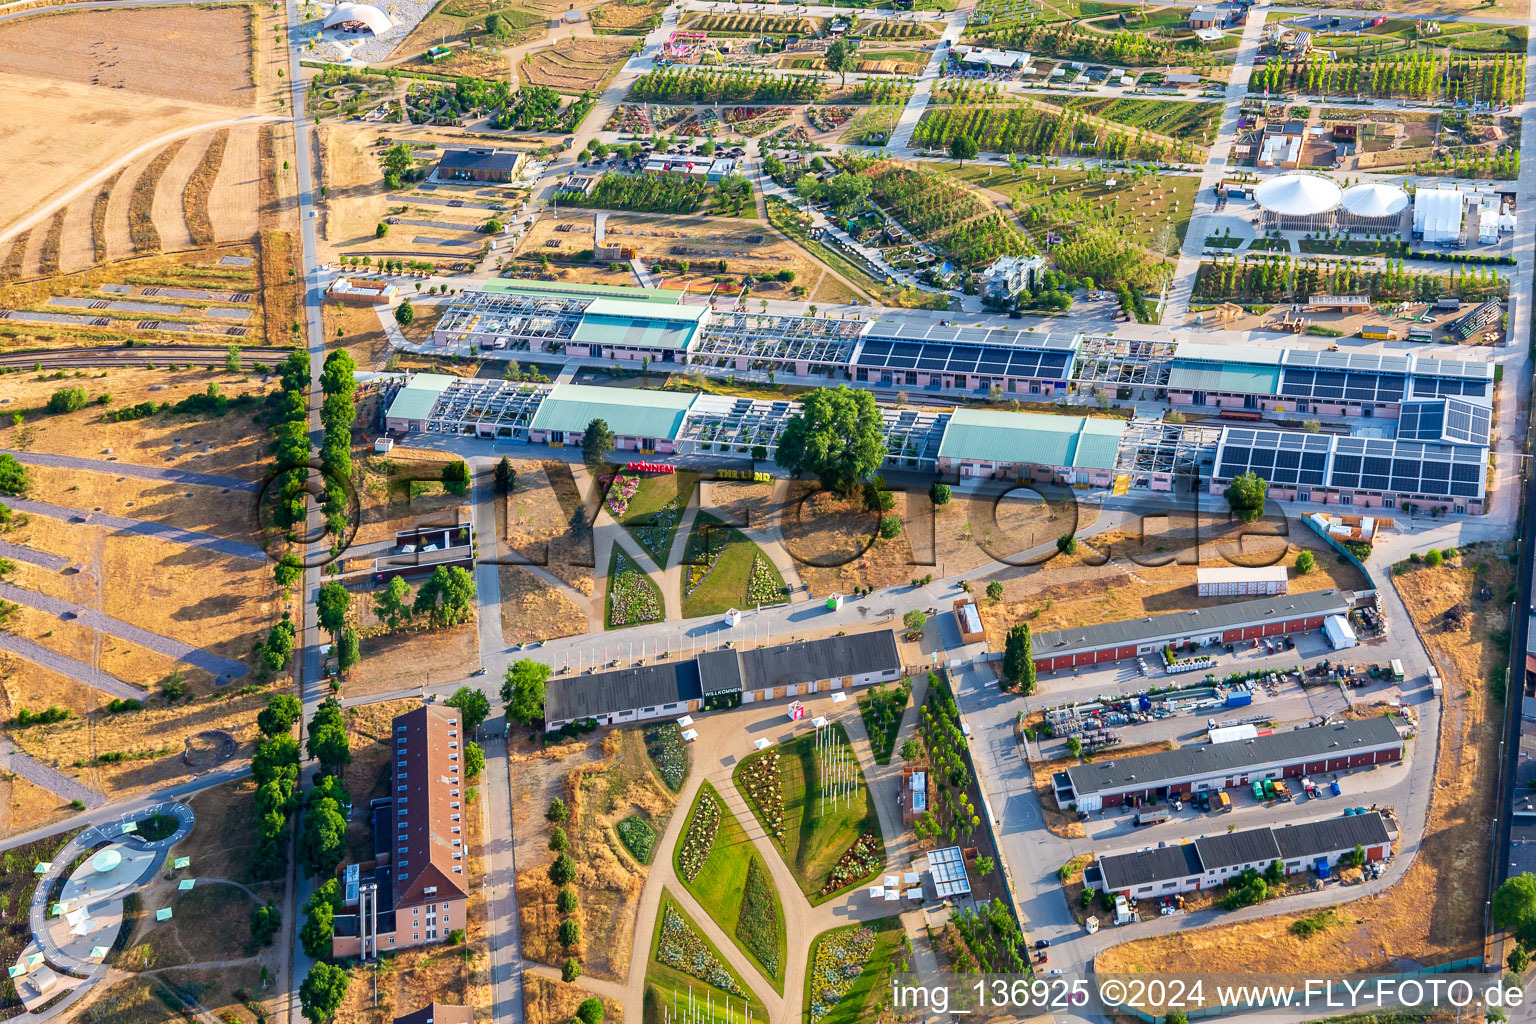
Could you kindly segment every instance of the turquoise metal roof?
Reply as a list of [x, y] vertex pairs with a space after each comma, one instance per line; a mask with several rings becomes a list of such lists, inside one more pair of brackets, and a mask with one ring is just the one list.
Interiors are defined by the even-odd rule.
[[582, 432], [594, 418], [604, 419], [615, 435], [634, 437], [676, 439], [687, 411], [697, 396], [693, 394], [624, 388], [610, 388], [587, 385], [560, 384], [542, 401], [530, 424], [530, 429]]
[[939, 449], [939, 458], [1008, 463], [1021, 463], [1089, 469], [1112, 469], [1125, 424], [1122, 420], [982, 410], [962, 409], [954, 414], [946, 427]]
[[428, 418], [434, 405], [443, 392], [458, 379], [454, 376], [428, 373], [418, 373], [411, 377], [405, 386], [397, 392], [386, 413], [387, 418], [418, 420], [424, 420]]
[[681, 350], [686, 347], [708, 310], [701, 306], [670, 306], [654, 305], [623, 299], [597, 298], [588, 306], [572, 336], [573, 342], [582, 344]]
[[489, 292], [517, 292], [576, 297], [609, 297], [650, 304], [675, 305], [682, 301], [685, 293], [680, 289], [648, 289], [625, 286], [510, 279], [500, 279], [486, 282], [478, 286], [481, 290]]
[[1279, 366], [1269, 366], [1243, 361], [1228, 361], [1214, 362], [1182, 359], [1176, 356], [1170, 371], [1168, 385], [1170, 389], [1198, 391], [1274, 395], [1279, 393], [1280, 371]]

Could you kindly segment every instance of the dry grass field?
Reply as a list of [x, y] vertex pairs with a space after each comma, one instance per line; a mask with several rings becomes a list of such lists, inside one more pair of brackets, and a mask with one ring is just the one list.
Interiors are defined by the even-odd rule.
[[[168, 247], [163, 241], [155, 222], [155, 198], [168, 169], [186, 148], [187, 139], [177, 139], [156, 153], [138, 176], [131, 188], [128, 211], [129, 233], [133, 248], [139, 252], [153, 252]], [[168, 207], [164, 214], [171, 213]]]
[[498, 570], [501, 593], [501, 623], [503, 639], [507, 644], [518, 644], [586, 633], [589, 627], [588, 608], [579, 606], [570, 595], [544, 582], [527, 570], [516, 566], [502, 565]]
[[[160, 239], [160, 248], [174, 251], [189, 248], [194, 244], [185, 207], [185, 197], [192, 178], [202, 164], [217, 133], [199, 133], [188, 138], [168, 163], [154, 189], [150, 215]], [[212, 241], [211, 234], [197, 244], [206, 244]]]
[[569, 466], [563, 463], [520, 460], [513, 463], [517, 478], [513, 492], [498, 503], [497, 510], [504, 548], [504, 557], [510, 560], [522, 559], [542, 566], [581, 593], [590, 595], [594, 588], [590, 532], [584, 529], [578, 532], [570, 527], [582, 502]]
[[[663, 258], [667, 265], [652, 272], [659, 286], [707, 293], [714, 285], [718, 260], [726, 260], [728, 275], [751, 275], [760, 279], [753, 292], [754, 298], [789, 298], [792, 286], [814, 289], [824, 269], [801, 250], [762, 223], [744, 220], [615, 213], [605, 221], [608, 241], [634, 247], [647, 264]], [[540, 218], [524, 237], [515, 253], [535, 259], [540, 253], [554, 254], [558, 251], [545, 245], [546, 241], [557, 241], [568, 256], [593, 246], [591, 211], [568, 210]], [[795, 273], [794, 286], [766, 280], [786, 269]], [[690, 261], [689, 274], [677, 274], [672, 262], [683, 258]], [[684, 257], [672, 252], [675, 246], [685, 246], [689, 251]], [[556, 231], [559, 224], [570, 224], [569, 231]], [[628, 278], [607, 283], [634, 284]]]
[[549, 47], [535, 51], [523, 59], [518, 68], [519, 79], [525, 84], [546, 86], [566, 94], [577, 95], [586, 91], [599, 91], [619, 70], [632, 51], [633, 40], [626, 38], [601, 38], [567, 37]]
[[[568, 1024], [581, 1002], [594, 994], [578, 984], [568, 984], [529, 973], [523, 976], [526, 1024]], [[611, 999], [604, 998], [604, 1024], [622, 1024], [624, 1017], [622, 1006]]]
[[[1097, 971], [1217, 972], [1265, 970], [1278, 961], [1296, 972], [1393, 969], [1407, 959], [1430, 965], [1483, 952], [1481, 933], [1490, 851], [1486, 833], [1495, 808], [1495, 773], [1502, 709], [1487, 684], [1496, 667], [1507, 662], [1508, 623], [1506, 595], [1514, 575], [1503, 545], [1482, 545], [1463, 551], [1458, 567], [1418, 568], [1392, 579], [1445, 680], [1445, 699], [1429, 820], [1420, 850], [1404, 878], [1386, 892], [1341, 906], [1337, 924], [1305, 941], [1288, 931], [1296, 913], [1228, 926], [1216, 926], [1123, 944], [1098, 955]], [[1464, 611], [1458, 624], [1445, 619], [1445, 611], [1455, 605]], [[1412, 757], [1436, 757], [1435, 751], [1418, 747], [1409, 751]], [[1475, 596], [1485, 584], [1494, 597], [1484, 602]]]
[[514, 834], [517, 838], [518, 889], [525, 957], [558, 966], [566, 955], [555, 934], [561, 916], [555, 909], [556, 891], [545, 870], [554, 856], [547, 850], [548, 828], [543, 816], [551, 798], [558, 795], [570, 805], [573, 815], [566, 827], [579, 871], [577, 879], [583, 945], [580, 955], [586, 975], [620, 982], [627, 976], [636, 911], [635, 897], [644, 883], [646, 870], [622, 849], [613, 825], [632, 813], [641, 813], [661, 832], [675, 807], [675, 797], [661, 784], [646, 755], [640, 728], [604, 732], [542, 751], [515, 741], [509, 755], [512, 761]]
[[381, 369], [389, 353], [389, 342], [375, 309], [333, 302], [323, 307], [324, 331], [327, 347], [345, 349], [362, 369]]
[[210, 194], [206, 202], [215, 240], [222, 241], [251, 239], [256, 235], [258, 227], [260, 164], [258, 157], [259, 130], [251, 125], [230, 129], [222, 160]]
[[0, 26], [0, 103], [7, 111], [8, 142], [29, 157], [0, 178], [0, 227], [40, 207], [127, 152], [172, 131], [240, 115], [255, 106], [256, 88], [251, 76], [252, 13], [242, 7], [190, 8], [182, 10], [148, 8], [76, 12], [22, 19]]

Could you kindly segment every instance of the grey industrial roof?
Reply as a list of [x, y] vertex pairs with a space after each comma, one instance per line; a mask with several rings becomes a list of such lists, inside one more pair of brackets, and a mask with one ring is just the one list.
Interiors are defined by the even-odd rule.
[[740, 692], [742, 688], [742, 672], [738, 652], [734, 650], [714, 650], [705, 652], [697, 656], [698, 668], [704, 695], [726, 692]]
[[1213, 777], [1258, 766], [1296, 762], [1338, 755], [1363, 749], [1384, 748], [1401, 742], [1400, 735], [1390, 717], [1375, 717], [1336, 725], [1280, 732], [1244, 741], [1186, 746], [1181, 749], [1069, 767], [1067, 771], [1076, 795], [1156, 788], [1175, 781]]
[[1205, 871], [1194, 844], [1179, 844], [1161, 848], [1100, 857], [1097, 861], [1107, 892], [1133, 888], [1151, 883], [1201, 875]]
[[1085, 881], [1096, 868], [1104, 890], [1112, 892], [1197, 876], [1228, 866], [1263, 863], [1274, 860], [1303, 860], [1353, 849], [1357, 845], [1368, 847], [1389, 843], [1390, 836], [1379, 812], [1335, 817], [1297, 825], [1267, 827], [1201, 838], [1192, 842], [1153, 849], [1101, 856], [1085, 870]]
[[512, 151], [485, 149], [451, 149], [444, 152], [440, 162], [441, 167], [449, 169], [483, 169], [512, 171], [516, 169], [520, 154]]
[[1280, 848], [1268, 828], [1221, 834], [1199, 838], [1195, 843], [1201, 862], [1207, 871], [1213, 871], [1225, 867], [1261, 863], [1266, 864], [1280, 858]]
[[1033, 656], [1038, 659], [1129, 644], [1149, 642], [1166, 637], [1177, 637], [1276, 619], [1342, 612], [1349, 607], [1349, 595], [1330, 589], [1229, 603], [1207, 608], [1111, 622], [1036, 634], [1032, 644]]
[[547, 721], [560, 722], [702, 698], [698, 665], [691, 660], [632, 667], [589, 675], [552, 679], [547, 686], [545, 717]]
[[893, 632], [889, 629], [836, 636], [778, 646], [743, 650], [739, 652], [742, 689], [751, 690], [881, 671], [900, 666], [901, 660]]
[[1387, 843], [1390, 837], [1380, 813], [1343, 816], [1273, 829], [1282, 857], [1287, 860], [1315, 856], [1334, 851], [1351, 849], [1357, 845], [1368, 847]]
[[617, 713], [687, 700], [698, 700], [710, 694], [790, 685], [899, 668], [901, 661], [893, 631], [887, 629], [754, 649], [709, 651], [691, 659], [551, 680], [547, 688], [545, 720], [557, 722]]

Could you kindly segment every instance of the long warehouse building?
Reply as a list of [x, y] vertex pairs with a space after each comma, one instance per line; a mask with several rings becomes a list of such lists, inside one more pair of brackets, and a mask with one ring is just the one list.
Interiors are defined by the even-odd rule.
[[1227, 883], [1249, 869], [1261, 872], [1279, 860], [1287, 874], [1311, 870], [1321, 874], [1360, 847], [1368, 863], [1382, 860], [1391, 854], [1392, 836], [1380, 812], [1339, 816], [1306, 823], [1254, 829], [1216, 835], [1152, 849], [1099, 857], [1085, 872], [1085, 883], [1107, 892], [1135, 898], [1153, 898], [1203, 889]]
[[1383, 716], [1324, 726], [1280, 732], [1243, 741], [1191, 745], [1174, 750], [1074, 766], [1053, 775], [1053, 788], [1060, 807], [1088, 811], [1152, 800], [1188, 799], [1193, 793], [1245, 787], [1255, 780], [1286, 778], [1401, 762], [1404, 740], [1392, 718]]
[[1347, 614], [1353, 602], [1353, 594], [1331, 589], [1234, 602], [1201, 609], [1103, 623], [1035, 634], [1031, 646], [1037, 672], [1107, 663], [1153, 653], [1192, 642], [1196, 644], [1231, 643], [1321, 629], [1328, 616]]
[[1407, 353], [1330, 352], [1313, 349], [1242, 349], [1191, 342], [1136, 342], [1069, 332], [1047, 333], [1003, 327], [725, 312], [685, 301], [682, 291], [499, 280], [465, 292], [448, 304], [432, 335], [432, 348], [485, 358], [518, 358], [521, 352], [550, 359], [615, 361], [726, 375], [774, 374], [801, 379], [951, 396], [988, 396], [1040, 401], [1063, 398], [1076, 389], [1098, 389], [1110, 395], [1128, 387], [1135, 399], [1164, 399], [1179, 407], [1206, 408], [1237, 418], [1304, 415], [1396, 419], [1405, 401], [1453, 397], [1489, 404], [1494, 383], [1492, 363], [1462, 359], [1449, 349], [1446, 360]]

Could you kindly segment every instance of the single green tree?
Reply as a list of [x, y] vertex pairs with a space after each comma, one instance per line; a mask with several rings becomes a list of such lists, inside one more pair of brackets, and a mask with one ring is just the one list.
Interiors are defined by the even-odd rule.
[[383, 239], [389, 234], [389, 225], [384, 222], [378, 222], [376, 225], [375, 235], [376, 239]]
[[547, 821], [556, 825], [562, 825], [569, 821], [570, 815], [570, 809], [564, 800], [558, 796], [551, 799], [545, 815]]
[[354, 627], [349, 625], [343, 627], [337, 639], [337, 650], [338, 668], [343, 672], [348, 671], [359, 663], [361, 659], [359, 635]]
[[1077, 736], [1072, 736], [1067, 739], [1065, 746], [1068, 755], [1072, 757], [1077, 757], [1081, 755], [1082, 749], [1082, 742]]
[[551, 671], [549, 665], [526, 658], [516, 662], [508, 668], [501, 692], [501, 696], [508, 717], [523, 724], [532, 724], [543, 720], [546, 684]]
[[582, 968], [579, 961], [576, 957], [572, 956], [566, 959], [562, 966], [562, 980], [566, 983], [573, 983], [582, 976]]
[[26, 467], [8, 453], [0, 453], [0, 494], [15, 496], [22, 496], [26, 494], [31, 483]]
[[1004, 584], [999, 580], [992, 580], [987, 585], [986, 590], [986, 594], [989, 599], [995, 603], [1001, 601], [1004, 595]]
[[226, 350], [225, 363], [226, 372], [231, 373], [238, 373], [242, 372], [242, 351], [240, 346], [231, 344]]
[[979, 151], [978, 143], [971, 135], [962, 133], [953, 137], [949, 147], [950, 155], [959, 162], [961, 168], [966, 160], [974, 159]]
[[931, 485], [929, 492], [932, 503], [936, 506], [942, 506], [948, 504], [951, 499], [952, 495], [951, 487], [947, 484], [940, 482], [936, 482]]
[[490, 712], [490, 703], [488, 698], [480, 689], [462, 685], [445, 703], [461, 711], [463, 729], [466, 734], [471, 733], [486, 720]]
[[322, 961], [313, 965], [300, 988], [301, 1012], [311, 1024], [329, 1024], [345, 998], [349, 983], [348, 974], [341, 968]]
[[1075, 554], [1077, 549], [1077, 543], [1074, 535], [1069, 533], [1057, 538], [1056, 545], [1059, 553], [1070, 556]]
[[465, 745], [465, 765], [464, 772], [466, 780], [474, 781], [483, 773], [485, 764], [485, 756], [482, 748], [476, 743], [471, 741]]
[[860, 484], [877, 472], [886, 454], [883, 416], [871, 392], [840, 386], [836, 388], [820, 388], [803, 397], [800, 411], [787, 421], [775, 454], [776, 463], [794, 474], [812, 473], [830, 490], [850, 496]]
[[558, 891], [556, 903], [558, 912], [564, 914], [570, 914], [575, 912], [579, 905], [579, 899], [576, 890], [570, 886], [565, 886]]
[[381, 162], [381, 169], [387, 189], [397, 189], [403, 186], [404, 179], [414, 170], [414, 159], [412, 145], [401, 141], [387, 150]]
[[919, 741], [914, 737], [906, 740], [902, 745], [899, 752], [903, 760], [908, 761], [915, 761], [920, 759], [923, 755], [923, 748]]
[[509, 459], [504, 455], [495, 466], [493, 479], [495, 490], [499, 493], [509, 493], [514, 489], [516, 476], [515, 471]]
[[340, 583], [331, 582], [323, 585], [318, 592], [316, 600], [318, 624], [335, 638], [345, 625], [352, 598], [351, 593]]
[[580, 1024], [602, 1024], [605, 1013], [604, 1005], [601, 999], [596, 997], [591, 997], [582, 1001], [576, 1011], [576, 1017]]
[[384, 588], [374, 596], [375, 614], [391, 631], [409, 622], [413, 614], [411, 588], [403, 577], [395, 576], [390, 579]]
[[1028, 695], [1034, 692], [1036, 681], [1036, 672], [1032, 651], [1032, 640], [1029, 624], [1018, 623], [1011, 627], [1006, 635], [1002, 671], [1003, 680], [1009, 689]]
[[911, 609], [904, 614], [903, 619], [903, 623], [907, 630], [911, 632], [920, 632], [925, 627], [927, 620], [927, 616], [925, 612], [919, 609]]
[[1225, 490], [1225, 495], [1231, 511], [1238, 520], [1245, 523], [1255, 522], [1262, 517], [1267, 493], [1267, 481], [1250, 471], [1234, 477]]
[[1298, 555], [1295, 562], [1295, 568], [1298, 575], [1307, 575], [1314, 571], [1315, 567], [1315, 558], [1313, 554], [1310, 550], [1303, 550]]
[[583, 461], [589, 471], [595, 474], [599, 472], [604, 465], [607, 455], [616, 445], [616, 439], [605, 419], [594, 418], [587, 425], [583, 433], [582, 449]]
[[290, 734], [293, 725], [301, 718], [302, 708], [298, 698], [290, 694], [274, 694], [269, 699], [268, 706], [258, 713], [257, 720], [258, 729], [264, 736], [271, 737]]
[[78, 387], [69, 387], [55, 390], [51, 395], [46, 404], [47, 411], [52, 414], [69, 413], [77, 411], [85, 407], [88, 402], [88, 396], [84, 388]]
[[412, 304], [407, 300], [401, 302], [396, 308], [394, 312], [394, 317], [398, 325], [402, 327], [408, 327], [414, 322], [414, 310]]
[[825, 56], [825, 63], [828, 70], [841, 75], [840, 88], [846, 88], [846, 74], [858, 67], [858, 59], [856, 52], [856, 44], [844, 37], [839, 37], [829, 47]]

